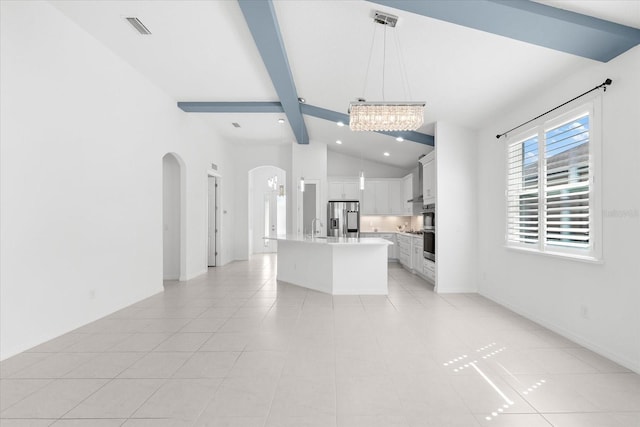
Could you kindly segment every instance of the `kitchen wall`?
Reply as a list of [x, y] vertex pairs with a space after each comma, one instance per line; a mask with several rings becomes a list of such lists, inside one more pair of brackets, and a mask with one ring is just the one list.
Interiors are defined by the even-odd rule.
[[[365, 171], [365, 177], [376, 178], [402, 178], [412, 171], [415, 166], [408, 170], [367, 160], [362, 160], [358, 157], [351, 156], [327, 150], [327, 175], [330, 177], [350, 177], [354, 178], [359, 177], [361, 169]], [[418, 159], [415, 161], [417, 166]]]
[[78, 327], [162, 290], [163, 259], [162, 252], [162, 157], [169, 152], [176, 153], [184, 162], [185, 187], [183, 212], [184, 248], [186, 255], [184, 278], [190, 278], [207, 271], [207, 169], [212, 161], [220, 166], [222, 206], [228, 212], [222, 217], [221, 264], [232, 260], [233, 200], [232, 160], [228, 149], [198, 117], [181, 112], [171, 98], [46, 2], [0, 2], [0, 122], [0, 198], [1, 269], [0, 276], [0, 355], [2, 359]]
[[418, 230], [422, 230], [422, 216], [379, 216], [361, 216], [361, 232], [370, 232], [374, 231], [383, 232], [390, 232], [403, 231]]
[[[640, 143], [640, 128], [638, 122], [640, 113], [640, 45], [607, 63], [595, 63], [590, 67], [577, 70], [565, 79], [550, 83], [492, 121], [479, 133], [477, 186], [478, 212], [478, 277], [480, 293], [605, 356], [640, 373], [640, 213]], [[602, 186], [603, 230], [603, 263], [594, 264], [508, 250], [504, 246], [505, 222], [505, 142], [496, 140], [495, 135], [535, 116], [603, 82], [608, 77], [614, 81], [602, 98], [602, 175], [596, 178]]]
[[436, 158], [436, 218], [437, 232], [436, 237], [437, 293], [477, 292], [476, 278], [477, 264], [476, 241], [477, 231], [480, 227], [477, 221], [476, 174], [477, 149], [475, 132], [451, 123], [438, 121], [435, 128]]

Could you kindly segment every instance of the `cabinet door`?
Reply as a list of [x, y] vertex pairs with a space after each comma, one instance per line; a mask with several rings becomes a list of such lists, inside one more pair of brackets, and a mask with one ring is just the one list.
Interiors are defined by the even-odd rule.
[[413, 198], [413, 174], [409, 174], [403, 178], [402, 184], [403, 186], [403, 198], [402, 203], [403, 209], [402, 214], [412, 215], [412, 203], [408, 202], [407, 201]]
[[361, 196], [358, 182], [344, 182], [343, 186], [343, 190], [344, 198], [348, 200], [360, 200]]
[[388, 181], [389, 213], [396, 215], [400, 215], [404, 213], [403, 190], [403, 182], [399, 179]]
[[375, 181], [365, 181], [365, 188], [362, 193], [361, 208], [361, 214], [368, 215], [376, 214], [375, 208], [376, 208], [376, 197], [375, 187], [376, 189]]
[[435, 156], [430, 155], [428, 160], [425, 162], [423, 171], [424, 187], [424, 197], [425, 203], [435, 203], [436, 193], [436, 181]]
[[390, 214], [389, 197], [389, 188], [388, 181], [377, 181], [374, 186], [375, 198], [375, 212], [378, 214]]

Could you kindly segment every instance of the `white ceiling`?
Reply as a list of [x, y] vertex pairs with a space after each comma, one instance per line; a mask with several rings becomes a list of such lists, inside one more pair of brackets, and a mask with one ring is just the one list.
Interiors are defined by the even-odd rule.
[[[533, 93], [552, 79], [567, 76], [573, 68], [593, 65], [595, 61], [363, 1], [273, 1], [298, 94], [309, 104], [346, 114], [349, 102], [358, 97], [381, 101], [382, 73], [382, 26], [372, 24], [372, 14], [376, 9], [399, 15], [398, 27], [388, 30], [385, 77], [385, 100], [407, 100], [401, 81], [399, 62], [404, 64], [412, 100], [426, 101], [425, 126], [418, 131], [432, 134], [435, 121], [449, 121], [471, 128], [478, 128], [524, 96]], [[236, 1], [63, 1], [53, 0], [52, 4], [140, 72], [177, 101], [279, 101], [276, 93]], [[322, 141], [332, 150], [408, 169], [414, 166], [419, 155], [430, 151], [428, 146], [406, 141], [399, 143], [392, 137], [366, 132], [353, 132], [321, 119], [304, 116], [311, 142]], [[241, 144], [273, 144], [292, 143], [293, 135], [289, 126], [276, 123], [284, 114], [226, 114], [198, 113], [222, 138]], [[640, 1], [552, 1], [540, 2], [640, 28]], [[152, 36], [140, 36], [123, 18], [127, 16], [137, 16], [152, 32]], [[370, 69], [367, 74], [367, 65], [375, 27], [378, 27]], [[399, 60], [392, 30], [397, 33], [403, 61]], [[233, 128], [232, 122], [241, 123], [241, 129]], [[337, 138], [345, 142], [340, 146], [334, 143]], [[384, 150], [392, 155], [383, 157]]]

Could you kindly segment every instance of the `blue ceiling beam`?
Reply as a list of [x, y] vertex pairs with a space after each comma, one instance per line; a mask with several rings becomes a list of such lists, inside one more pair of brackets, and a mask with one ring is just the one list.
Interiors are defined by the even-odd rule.
[[177, 104], [179, 108], [186, 112], [211, 113], [279, 113], [284, 111], [284, 110], [280, 102], [178, 102]]
[[[349, 123], [349, 115], [342, 113], [307, 104], [301, 104], [301, 109], [304, 114], [323, 119], [337, 123], [338, 122], [342, 122], [347, 126]], [[433, 136], [413, 131], [400, 131], [396, 132], [386, 131], [378, 131], [375, 133], [378, 133], [394, 137], [394, 138], [401, 137], [405, 140], [411, 141], [431, 146], [434, 147], [434, 138]]]
[[[207, 113], [279, 113], [284, 111], [280, 102], [177, 102], [179, 108], [186, 112]], [[303, 114], [337, 123], [341, 121], [347, 126], [349, 123], [349, 116], [346, 114], [307, 104], [299, 104], [300, 111]], [[431, 146], [434, 146], [434, 136], [412, 131], [391, 132], [385, 131], [378, 131], [378, 133], [394, 137], [394, 138], [401, 137], [407, 140]]]
[[294, 80], [291, 71], [272, 1], [268, 0], [257, 1], [253, 0], [238, 0], [241, 9], [270, 77], [298, 144], [309, 144], [309, 137], [301, 111]]
[[640, 29], [635, 28], [526, 0], [433, 0], [427, 1], [405, 0], [367, 0], [374, 3], [495, 34], [602, 62], [607, 62], [640, 43]]

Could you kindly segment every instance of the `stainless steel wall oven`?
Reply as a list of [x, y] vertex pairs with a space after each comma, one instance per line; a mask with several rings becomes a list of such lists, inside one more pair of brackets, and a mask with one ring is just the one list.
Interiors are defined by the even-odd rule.
[[435, 261], [436, 250], [435, 249], [436, 226], [435, 213], [435, 204], [432, 204], [423, 206], [422, 216], [423, 214], [423, 257]]

